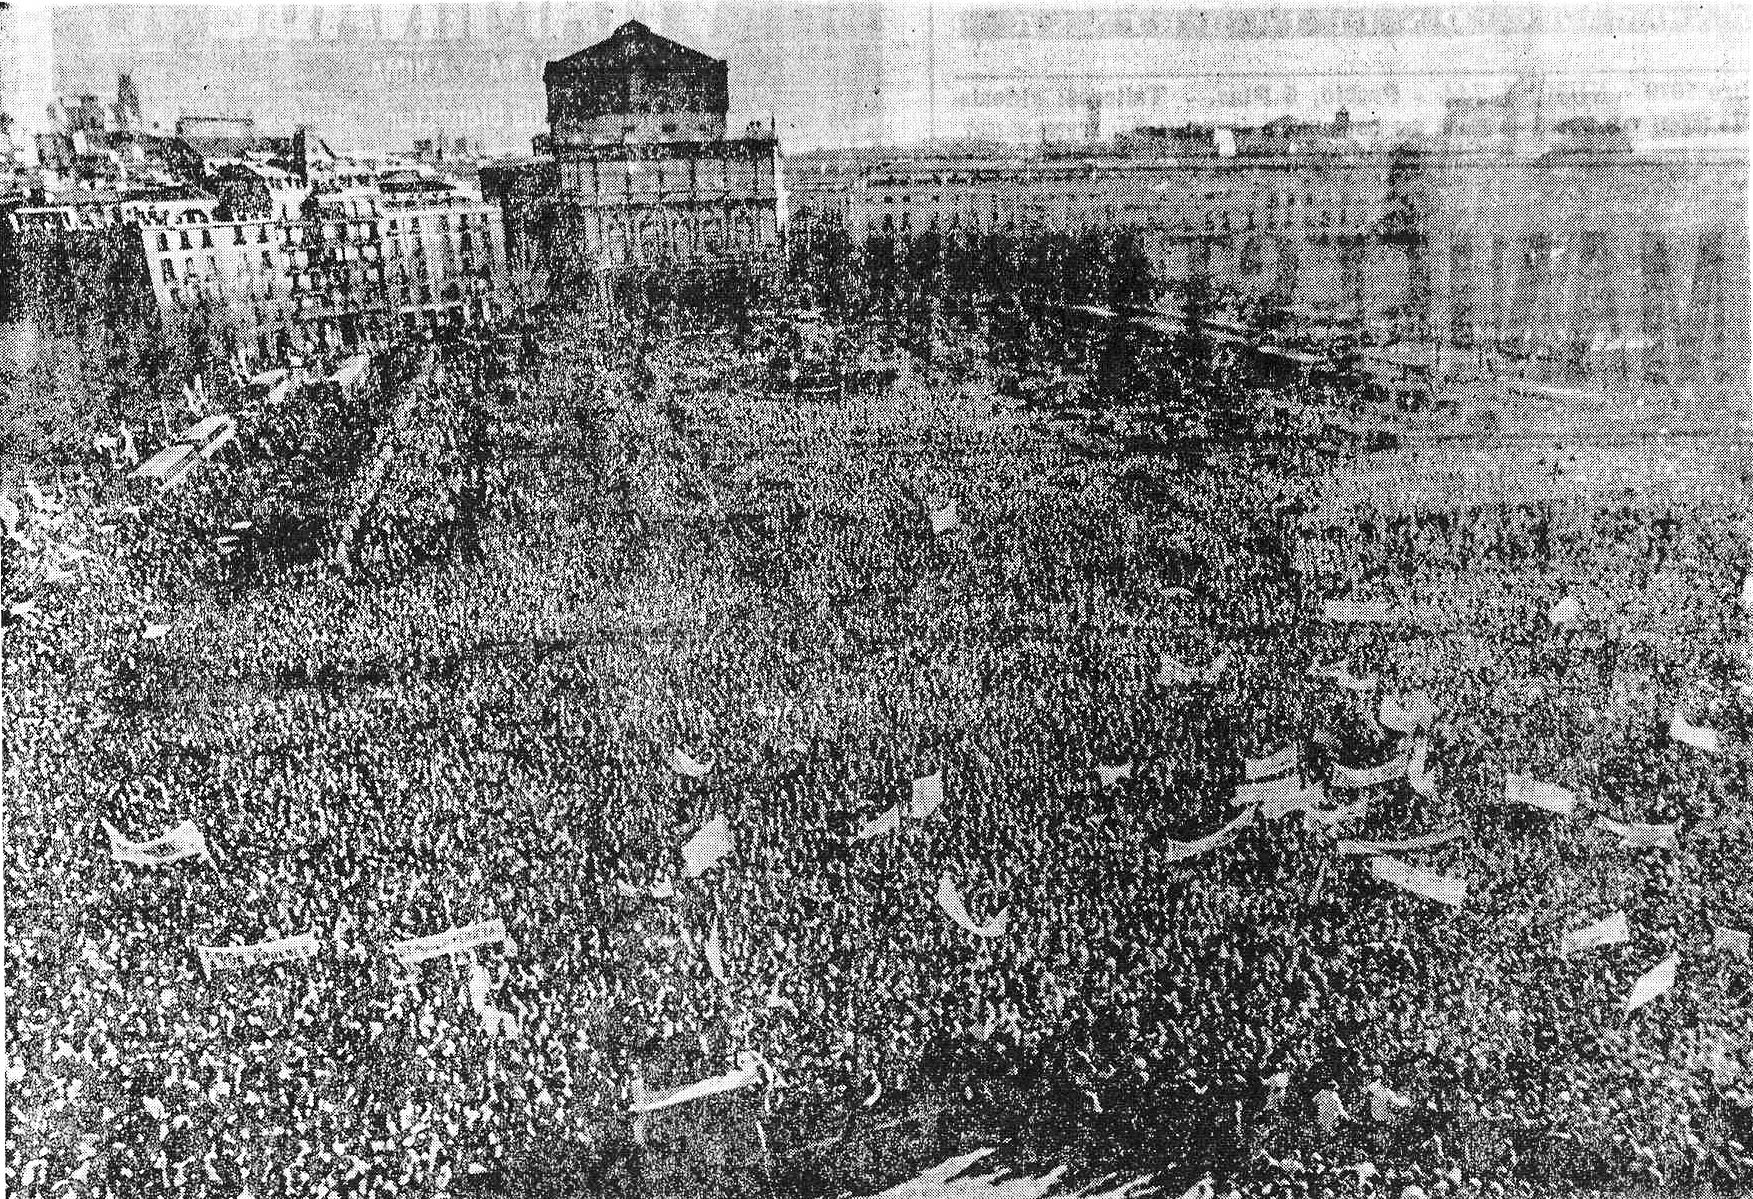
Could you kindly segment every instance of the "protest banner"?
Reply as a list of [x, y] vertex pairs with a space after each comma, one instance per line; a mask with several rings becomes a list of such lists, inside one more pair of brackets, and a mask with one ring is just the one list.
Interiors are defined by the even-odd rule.
[[984, 938], [992, 938], [1004, 935], [1009, 925], [1009, 908], [1004, 908], [990, 921], [983, 925], [975, 922], [966, 909], [962, 896], [949, 874], [945, 873], [941, 876], [935, 897], [938, 904], [955, 923], [974, 935]]
[[112, 860], [139, 865], [166, 864], [192, 857], [211, 857], [203, 834], [192, 821], [185, 820], [159, 838], [139, 842], [131, 841], [106, 821], [103, 825], [109, 840]]
[[214, 970], [244, 969], [314, 958], [318, 950], [318, 944], [313, 934], [306, 933], [243, 946], [196, 946], [204, 972], [209, 974]]
[[1372, 874], [1378, 879], [1435, 902], [1457, 908], [1464, 902], [1467, 884], [1465, 880], [1450, 877], [1407, 864], [1391, 857], [1378, 856], [1371, 859], [1370, 868]]
[[405, 965], [414, 965], [432, 958], [458, 953], [505, 940], [507, 935], [503, 921], [497, 918], [455, 928], [427, 936], [395, 942], [388, 946], [388, 951]]

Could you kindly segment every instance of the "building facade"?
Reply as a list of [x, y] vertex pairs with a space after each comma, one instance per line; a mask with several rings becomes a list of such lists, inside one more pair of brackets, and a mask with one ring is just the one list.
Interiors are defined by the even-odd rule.
[[770, 130], [752, 126], [742, 138], [727, 138], [728, 70], [726, 63], [682, 46], [633, 21], [623, 25], [602, 42], [546, 66], [549, 131], [535, 140], [537, 161], [482, 170], [483, 192], [502, 202], [513, 240], [536, 248], [555, 267], [607, 276], [639, 268], [681, 270], [763, 259], [776, 250], [787, 217], [779, 145]]
[[238, 347], [255, 362], [277, 361], [290, 351], [350, 346], [386, 337], [397, 328], [416, 330], [489, 320], [504, 310], [506, 286], [503, 225], [497, 207], [471, 198], [425, 191], [401, 195], [363, 188], [315, 196], [296, 217], [218, 220], [208, 211], [190, 208], [161, 223], [142, 223], [140, 233], [156, 300], [166, 313], [208, 313], [228, 324]]

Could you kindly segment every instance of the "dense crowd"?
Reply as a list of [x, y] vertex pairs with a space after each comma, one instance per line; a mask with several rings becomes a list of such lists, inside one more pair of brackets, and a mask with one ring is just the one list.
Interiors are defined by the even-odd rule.
[[[982, 1128], [1001, 1114], [1042, 1141], [1118, 1146], [1181, 1188], [1213, 1170], [1216, 1195], [1496, 1195], [1631, 1182], [1662, 1190], [1750, 1176], [1746, 963], [1715, 946], [1714, 927], [1747, 928], [1749, 615], [1736, 604], [1749, 539], [1725, 501], [1685, 491], [1422, 511], [1320, 508], [1324, 480], [1345, 464], [1306, 422], [1331, 396], [1302, 393], [1297, 436], [1209, 455], [1111, 454], [1001, 406], [981, 376], [954, 383], [911, 369], [882, 391], [801, 403], [765, 389], [729, 339], [653, 337], [615, 325], [559, 329], [517, 389], [492, 343], [446, 344], [387, 384], [373, 444], [394, 447], [357, 527], [356, 569], [316, 564], [220, 589], [165, 572], [189, 538], [183, 508], [123, 512], [117, 483], [63, 479], [47, 510], [25, 501], [7, 561], [8, 600], [36, 598], [6, 629], [9, 1185], [25, 1196], [454, 1194], [510, 1168], [588, 1169], [627, 1148], [634, 1091], [724, 1073], [749, 1049], [765, 1063], [749, 1105], [775, 1155], [935, 1096]], [[1384, 783], [1354, 820], [1262, 819], [1214, 851], [1174, 861], [1164, 852], [1229, 822], [1244, 760], [1295, 745], [1304, 783], [1385, 761], [1404, 747], [1375, 717], [1380, 698], [1420, 692], [1440, 711], [1425, 740], [1435, 793]], [[1408, 857], [1469, 884], [1455, 910], [1376, 882], [1334, 835], [1392, 841], [1460, 820], [1465, 836]], [[467, 486], [484, 506], [476, 554], [397, 554], [403, 495], [454, 497]], [[211, 855], [145, 869], [111, 861], [101, 822], [146, 840], [190, 818]], [[313, 961], [204, 974], [195, 947], [252, 944], [309, 931], [321, 945]], [[508, 940], [406, 969], [384, 946], [496, 916]], [[1497, 802], [1517, 771], [1566, 785], [1584, 798], [1575, 818]], [[937, 771], [946, 802], [885, 836], [854, 835]], [[1588, 818], [1679, 823], [1678, 849], [1622, 850]], [[682, 842], [722, 815], [735, 851], [699, 879], [682, 871]], [[1630, 942], [1566, 957], [1562, 934], [1616, 909], [1629, 915]], [[1678, 986], [1629, 1016], [1621, 1005], [1632, 979], [1671, 951], [1681, 954]], [[977, 921], [1009, 909], [1003, 936], [971, 936], [933, 902], [947, 873]], [[1323, 623], [1323, 598], [1389, 603], [1406, 618], [1391, 625]], [[1726, 752], [1703, 754], [1665, 736], [1672, 708], [1722, 732]], [[479, 412], [507, 436], [552, 452], [491, 461]], [[1264, 412], [1271, 396], [1229, 376], [1231, 410]], [[1376, 689], [1351, 690], [1308, 671], [1335, 662]], [[410, 523], [439, 530], [462, 518], [454, 498]], [[1163, 659], [1225, 667], [1184, 683]], [[669, 765], [674, 747], [712, 768], [696, 779]], [[935, 534], [927, 514], [954, 502], [959, 524]], [[1555, 626], [1548, 613], [1568, 595], [1583, 615]]]

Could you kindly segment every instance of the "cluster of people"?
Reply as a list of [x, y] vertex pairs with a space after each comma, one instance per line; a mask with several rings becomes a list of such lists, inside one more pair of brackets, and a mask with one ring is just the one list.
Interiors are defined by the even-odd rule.
[[[954, 1125], [1097, 1161], [1105, 1153], [1221, 1196], [1516, 1195], [1632, 1180], [1665, 1189], [1752, 1175], [1746, 966], [1712, 931], [1749, 926], [1745, 800], [1752, 616], [1736, 600], [1750, 545], [1727, 505], [1693, 497], [1324, 517], [1318, 499], [1346, 460], [1310, 436], [1227, 444], [1194, 470], [1180, 454], [1108, 455], [1004, 408], [980, 374], [954, 384], [909, 370], [881, 393], [797, 405], [742, 377], [723, 342], [576, 325], [557, 331], [515, 395], [489, 388], [499, 429], [552, 450], [493, 467], [486, 551], [355, 576], [315, 569], [221, 592], [144, 577], [127, 562], [178, 553], [169, 510], [123, 511], [105, 480], [57, 490], [60, 513], [22, 503], [7, 586], [40, 595], [6, 630], [10, 1186], [22, 1195], [442, 1195], [515, 1170], [588, 1173], [629, 1157], [634, 1096], [716, 1075], [758, 1052], [759, 1082], [715, 1102], [754, 1122], [776, 1172], [928, 1100]], [[1364, 804], [1344, 819], [1260, 818], [1205, 853], [1181, 852], [1235, 818], [1245, 763], [1287, 748], [1296, 783]], [[1382, 883], [1339, 840], [1404, 841], [1457, 821], [1465, 833], [1406, 856], [1468, 886], [1456, 909]], [[1341, 792], [1334, 779], [1402, 752], [1380, 700], [1423, 693], [1432, 699], [1422, 790], [1400, 778]], [[112, 860], [102, 823], [145, 841], [189, 819], [208, 852], [150, 868]], [[204, 969], [199, 947], [254, 945], [308, 933], [316, 956], [252, 969]], [[388, 945], [493, 919], [506, 938], [409, 966]], [[1582, 797], [1571, 817], [1501, 802], [1509, 774], [1541, 777]], [[1679, 825], [1672, 848], [1621, 849], [1593, 816]], [[1614, 910], [1628, 915], [1628, 941], [1566, 955], [1563, 935]], [[1624, 993], [1651, 962], [1679, 954], [1674, 989], [1627, 1015]], [[1720, 732], [1723, 752], [1702, 752], [1665, 735], [1671, 708]], [[719, 820], [733, 848], [697, 873], [681, 847]], [[934, 774], [943, 803], [860, 836]], [[1325, 599], [1388, 605], [1391, 623], [1324, 621]], [[950, 918], [937, 898], [947, 876], [982, 930]], [[1228, 377], [1238, 411], [1274, 398]], [[454, 372], [486, 350], [438, 348]]]

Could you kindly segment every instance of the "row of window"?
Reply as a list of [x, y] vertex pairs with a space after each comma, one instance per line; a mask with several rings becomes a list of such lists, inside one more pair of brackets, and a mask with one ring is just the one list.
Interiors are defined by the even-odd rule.
[[[302, 223], [237, 223], [231, 225], [233, 246], [278, 244], [299, 246], [309, 240], [379, 240], [380, 221], [364, 221], [353, 223], [324, 222], [320, 227], [321, 237], [317, 237], [318, 227]], [[424, 231], [449, 238], [453, 231], [466, 241], [474, 230], [484, 240], [491, 237], [492, 214], [486, 211], [426, 214]], [[177, 230], [157, 229], [154, 233], [157, 249], [162, 252], [172, 249], [171, 236], [175, 232], [178, 249], [213, 248], [216, 228], [222, 236], [226, 225]], [[405, 219], [393, 217], [382, 223], [391, 237], [398, 234], [415, 235], [423, 233], [422, 216], [412, 216]], [[252, 240], [248, 233], [250, 228], [256, 229]]]

